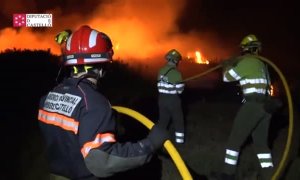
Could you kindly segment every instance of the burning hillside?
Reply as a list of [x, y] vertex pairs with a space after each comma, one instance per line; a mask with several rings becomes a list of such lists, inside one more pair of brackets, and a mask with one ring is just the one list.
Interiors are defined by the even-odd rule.
[[[194, 32], [181, 32], [176, 22], [180, 16], [181, 12], [185, 6], [185, 0], [166, 0], [168, 1], [152, 0], [143, 1], [137, 0], [127, 0], [125, 1], [117, 0], [101, 2], [88, 13], [84, 17], [75, 12], [65, 15], [60, 7], [54, 8], [43, 13], [53, 13], [53, 28], [18, 28], [6, 27], [0, 31], [0, 51], [10, 48], [25, 49], [51, 49], [51, 52], [57, 55], [61, 53], [59, 46], [54, 43], [54, 38], [57, 33], [65, 29], [75, 29], [83, 24], [87, 24], [94, 28], [107, 33], [111, 38], [113, 42], [115, 51], [115, 58], [130, 59], [130, 58], [144, 60], [142, 59], [153, 58], [159, 56], [163, 56], [168, 50], [173, 48], [177, 49], [190, 60], [192, 59], [199, 63], [209, 64], [209, 62], [200, 55], [200, 49], [208, 58], [222, 57], [227, 56], [226, 50], [220, 49], [211, 49], [219, 41], [212, 33]], [[33, 10], [25, 6], [9, 11], [4, 9], [8, 18], [12, 18], [12, 13], [33, 13]]]

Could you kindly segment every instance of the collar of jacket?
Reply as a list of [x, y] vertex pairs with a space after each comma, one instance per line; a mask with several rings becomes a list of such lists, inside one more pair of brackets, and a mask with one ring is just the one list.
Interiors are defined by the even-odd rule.
[[87, 84], [88, 85], [95, 89], [97, 89], [97, 85], [87, 79], [87, 77], [82, 77], [80, 78], [68, 78], [63, 81], [64, 86], [65, 85], [76, 86], [76, 87], [81, 83]]

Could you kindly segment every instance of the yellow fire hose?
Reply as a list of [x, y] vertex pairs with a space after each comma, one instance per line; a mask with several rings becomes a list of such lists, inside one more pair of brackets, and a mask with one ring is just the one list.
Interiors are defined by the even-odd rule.
[[287, 158], [290, 151], [294, 126], [293, 122], [294, 120], [293, 105], [292, 98], [288, 84], [283, 74], [277, 66], [272, 62], [264, 57], [258, 56], [258, 58], [272, 66], [273, 68], [278, 74], [284, 86], [287, 98], [289, 111], [289, 126], [287, 140], [284, 152], [283, 153], [282, 158], [277, 168], [272, 177], [272, 180], [276, 180], [280, 178], [280, 176], [286, 165]]
[[[280, 178], [280, 176], [286, 165], [286, 163], [288, 156], [290, 150], [293, 132], [294, 125], [293, 124], [294, 119], [293, 114], [293, 104], [291, 95], [289, 87], [287, 82], [282, 72], [281, 71], [274, 63], [267, 59], [263, 57], [259, 56], [256, 57], [270, 65], [276, 71], [280, 78], [284, 86], [287, 98], [289, 111], [289, 124], [287, 140], [283, 154], [278, 166], [275, 171], [272, 177], [272, 180], [276, 180]], [[173, 145], [170, 141], [171, 140], [167, 140], [164, 144], [164, 146], [167, 150], [173, 160], [181, 175], [184, 180], [191, 180], [193, 179], [186, 166], [184, 162], [177, 151]], [[149, 129], [151, 129], [154, 124], [147, 118], [141, 114], [135, 111], [128, 108], [117, 106], [113, 106], [114, 109], [121, 113], [123, 113], [132, 117], [139, 121]], [[218, 65], [206, 71], [191, 77], [183, 80], [183, 82], [185, 82], [199, 78], [209, 73], [222, 67], [221, 65]]]
[[[173, 145], [170, 140], [167, 140], [164, 144], [164, 146], [170, 155], [175, 164], [179, 171], [181, 175], [184, 180], [191, 180], [193, 179], [184, 162], [180, 156], [180, 155], [176, 149]], [[133, 110], [125, 107], [118, 106], [114, 106], [111, 108], [113, 108], [119, 112], [125, 114], [134, 118], [137, 120], [149, 129], [150, 129], [153, 127], [154, 123], [146, 117], [136, 111]]]
[[213, 72], [213, 71], [218, 69], [222, 67], [223, 66], [219, 64], [219, 65], [216, 66], [212, 68], [208, 69], [208, 70], [194, 76], [184, 79], [182, 82], [185, 82], [196, 79], [205, 75], [211, 72]]
[[[289, 125], [287, 139], [284, 151], [281, 159], [278, 166], [275, 171], [272, 177], [272, 180], [276, 180], [280, 178], [280, 176], [286, 165], [287, 158], [290, 151], [291, 144], [293, 132], [294, 124], [293, 125], [294, 122], [293, 104], [291, 95], [289, 87], [287, 82], [283, 74], [279, 68], [272, 62], [269, 60], [265, 58], [260, 56], [255, 56], [259, 59], [265, 62], [271, 66], [276, 71], [280, 78], [283, 84], [285, 91], [288, 103], [289, 113]], [[217, 69], [223, 67], [220, 65], [218, 65], [206, 71], [191, 77], [183, 80], [183, 82], [186, 82], [203, 76]]]

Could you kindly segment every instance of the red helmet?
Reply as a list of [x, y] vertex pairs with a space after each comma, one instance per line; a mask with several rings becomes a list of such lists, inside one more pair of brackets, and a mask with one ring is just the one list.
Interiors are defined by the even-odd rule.
[[112, 60], [113, 52], [112, 43], [109, 37], [105, 34], [94, 29], [92, 29], [88, 26], [84, 25], [79, 28], [78, 30], [71, 34], [66, 43], [64, 50], [64, 55], [65, 65], [80, 65], [100, 63], [108, 62]]

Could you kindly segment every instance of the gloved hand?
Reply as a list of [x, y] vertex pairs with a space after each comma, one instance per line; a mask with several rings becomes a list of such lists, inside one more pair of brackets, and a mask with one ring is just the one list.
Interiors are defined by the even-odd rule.
[[156, 124], [157, 125], [154, 125], [150, 131], [149, 135], [147, 137], [150, 141], [154, 150], [157, 150], [162, 147], [165, 141], [169, 138], [169, 134], [167, 130], [163, 128]]

